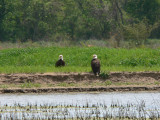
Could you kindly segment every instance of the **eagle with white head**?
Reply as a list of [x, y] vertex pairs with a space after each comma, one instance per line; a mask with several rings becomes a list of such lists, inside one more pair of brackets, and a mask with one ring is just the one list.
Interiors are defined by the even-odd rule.
[[56, 62], [55, 67], [60, 67], [65, 66], [65, 61], [63, 59], [63, 55], [59, 55], [59, 60]]
[[93, 73], [97, 76], [99, 76], [100, 72], [100, 60], [98, 59], [96, 53], [95, 55], [94, 53], [93, 58], [91, 62], [91, 65]]

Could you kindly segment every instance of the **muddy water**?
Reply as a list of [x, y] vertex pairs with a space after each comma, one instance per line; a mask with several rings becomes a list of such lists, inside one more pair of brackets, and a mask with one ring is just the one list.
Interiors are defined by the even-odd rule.
[[[147, 107], [151, 108], [156, 106], [159, 105], [160, 105], [159, 100], [160, 102], [160, 93], [156, 92], [124, 92], [118, 93], [120, 92], [115, 92], [113, 93], [74, 93], [48, 94], [0, 94], [0, 104], [3, 105], [7, 104], [10, 106], [14, 105], [16, 103], [20, 103], [21, 105], [25, 105], [29, 103], [32, 104], [36, 104], [40, 105], [47, 104], [52, 104], [77, 105], [81, 106], [86, 105], [86, 103], [90, 105], [97, 104], [103, 104], [110, 105], [114, 103], [119, 103], [123, 104], [130, 103], [137, 104], [141, 102], [142, 101], [144, 101]], [[159, 107], [160, 109], [160, 106]]]

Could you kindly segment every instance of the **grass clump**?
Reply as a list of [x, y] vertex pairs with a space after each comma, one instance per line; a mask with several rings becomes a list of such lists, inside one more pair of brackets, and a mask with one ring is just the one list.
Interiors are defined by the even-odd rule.
[[112, 85], [112, 81], [108, 80], [106, 81], [105, 82], [106, 87], [107, 86]]
[[36, 87], [37, 88], [41, 87], [41, 85], [37, 83], [27, 82], [23, 83], [25, 84], [21, 84], [21, 88], [32, 88]]
[[156, 85], [160, 85], [160, 82], [157, 81], [153, 83]]
[[101, 72], [99, 76], [100, 78], [104, 79], [108, 79], [109, 77], [109, 72]]
[[0, 88], [4, 89], [8, 88], [8, 85], [0, 85]]

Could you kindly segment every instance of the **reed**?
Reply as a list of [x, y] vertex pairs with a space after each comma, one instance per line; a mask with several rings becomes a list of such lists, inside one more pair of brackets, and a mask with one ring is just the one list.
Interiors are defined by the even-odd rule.
[[0, 107], [0, 119], [23, 119], [27, 120], [31, 119], [38, 120], [49, 120], [53, 119], [64, 120], [110, 120], [134, 120], [136, 119], [145, 120], [160, 119], [160, 113], [158, 108], [150, 109], [145, 106], [145, 102], [141, 101], [140, 103], [136, 104], [130, 103], [122, 104], [118, 102], [113, 102], [109, 105], [105, 104], [98, 104], [100, 103], [95, 104], [91, 104], [87, 102], [85, 102], [87, 103], [82, 105], [64, 104], [61, 103], [57, 104], [51, 104], [53, 103], [47, 104], [40, 104], [34, 103], [36, 104], [27, 103], [26, 105], [18, 103], [9, 106], [8, 104], [2, 105]]

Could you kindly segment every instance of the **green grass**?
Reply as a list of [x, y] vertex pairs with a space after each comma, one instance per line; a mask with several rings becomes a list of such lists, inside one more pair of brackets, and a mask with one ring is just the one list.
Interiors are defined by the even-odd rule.
[[41, 87], [41, 85], [37, 83], [25, 82], [27, 83], [21, 84], [21, 86], [19, 87], [24, 88], [32, 88], [36, 87], [37, 88]]
[[160, 85], [160, 82], [157, 81], [153, 84], [157, 85]]
[[102, 71], [101, 72], [99, 75], [99, 77], [103, 78], [101, 79], [105, 79], [109, 78], [109, 72], [104, 71], [106, 72]]
[[55, 86], [66, 87], [75, 87], [77, 85], [73, 83], [67, 83], [63, 82], [58, 84]]
[[[96, 47], [44, 47], [41, 47], [37, 48], [19, 48], [1, 50], [0, 53], [0, 73], [31, 73], [58, 72], [91, 72], [91, 68], [90, 65], [92, 57], [93, 54], [97, 54], [101, 62], [101, 70], [104, 71], [130, 71], [128, 72], [137, 71], [159, 71], [160, 69], [160, 49], [148, 49], [150, 48], [144, 49], [119, 49]], [[66, 62], [66, 67], [60, 68], [55, 68], [55, 63], [58, 59], [58, 56], [63, 53], [64, 59]]]
[[6, 85], [0, 85], [0, 88], [5, 89], [9, 87]]
[[106, 81], [105, 84], [106, 86], [111, 85], [112, 85], [112, 83], [109, 79], [109, 81]]

